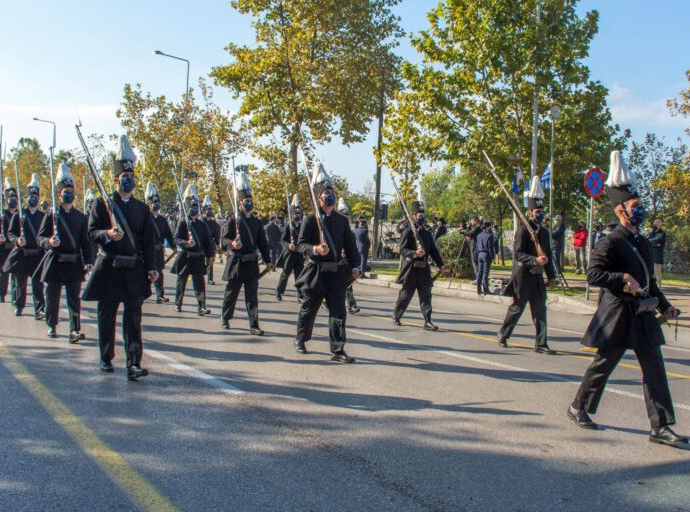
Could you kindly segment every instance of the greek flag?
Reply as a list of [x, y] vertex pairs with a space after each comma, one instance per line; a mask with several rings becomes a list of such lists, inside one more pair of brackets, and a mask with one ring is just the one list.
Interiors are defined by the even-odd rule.
[[542, 189], [546, 190], [551, 188], [551, 169], [550, 165], [551, 164], [547, 165], [541, 177], [541, 181]]

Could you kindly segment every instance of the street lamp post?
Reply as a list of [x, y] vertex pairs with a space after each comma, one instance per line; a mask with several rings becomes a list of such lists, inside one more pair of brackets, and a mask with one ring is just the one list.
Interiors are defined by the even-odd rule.
[[551, 233], [552, 232], [555, 219], [553, 215], [553, 205], [552, 200], [554, 185], [554, 130], [555, 120], [560, 116], [561, 110], [558, 106], [553, 106], [548, 113], [551, 120], [551, 131], [550, 154], [550, 162], [549, 166], [550, 174], [549, 199], [549, 218], [551, 219], [549, 228]]
[[[184, 121], [186, 125], [187, 119], [187, 107], [189, 95], [189, 84], [190, 64], [189, 60], [181, 57], [168, 54], [159, 50], [155, 50], [152, 54], [162, 56], [177, 60], [182, 61], [186, 63], [186, 78], [185, 101]], [[181, 186], [184, 186], [184, 166], [181, 162], [180, 169], [180, 182]]]
[[[55, 188], [54, 178], [55, 180], [54, 169], [54, 152], [56, 145], [56, 123], [52, 121], [41, 119], [34, 117], [33, 119], [34, 121], [52, 124], [53, 128], [53, 133], [52, 144], [49, 148], [50, 158], [51, 182], [51, 189]], [[55, 191], [53, 190], [52, 196], [55, 198]], [[55, 209], [57, 205], [53, 204], [53, 208]]]

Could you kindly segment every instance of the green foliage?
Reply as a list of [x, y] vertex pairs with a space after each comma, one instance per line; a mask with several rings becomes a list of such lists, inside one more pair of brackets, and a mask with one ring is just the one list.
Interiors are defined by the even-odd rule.
[[471, 258], [470, 248], [469, 244], [465, 242], [464, 234], [459, 231], [453, 231], [442, 237], [438, 240], [437, 245], [447, 269], [448, 273], [457, 277], [462, 278], [473, 277], [473, 272], [470, 258]]
[[[582, 199], [582, 180], [572, 178], [595, 163], [606, 162], [610, 149], [623, 146], [627, 135], [620, 137], [606, 105], [607, 90], [599, 82], [591, 80], [588, 67], [583, 63], [588, 54], [590, 43], [597, 30], [598, 15], [595, 10], [578, 17], [575, 1], [539, 0], [543, 13], [539, 23], [536, 18], [537, 0], [512, 0], [500, 2], [486, 2], [479, 0], [443, 0], [428, 15], [430, 27], [411, 41], [422, 58], [422, 65], [404, 64], [401, 74], [408, 88], [399, 93], [387, 120], [384, 159], [388, 167], [408, 182], [417, 179], [423, 160], [452, 162], [471, 174], [476, 198], [497, 194], [497, 186], [485, 167], [482, 149], [490, 154], [505, 183], [509, 184], [515, 169], [521, 169], [528, 177], [531, 157], [532, 105], [536, 93], [543, 113], [552, 105], [559, 105], [562, 113], [555, 125], [555, 178], [557, 185], [553, 200], [557, 209], [568, 209], [575, 192]], [[539, 173], [549, 160], [550, 122], [547, 115], [539, 118]]]

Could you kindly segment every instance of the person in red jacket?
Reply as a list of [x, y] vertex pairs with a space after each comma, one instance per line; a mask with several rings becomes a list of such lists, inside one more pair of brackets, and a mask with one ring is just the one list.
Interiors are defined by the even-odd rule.
[[586, 255], [585, 251], [587, 242], [588, 234], [587, 230], [582, 222], [578, 222], [577, 227], [573, 234], [573, 242], [576, 258], [576, 273], [580, 274], [586, 271], [587, 267], [587, 262], [585, 261]]

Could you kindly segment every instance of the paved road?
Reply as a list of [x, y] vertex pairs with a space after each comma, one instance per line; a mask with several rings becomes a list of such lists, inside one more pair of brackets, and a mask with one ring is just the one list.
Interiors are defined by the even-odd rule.
[[[647, 441], [648, 424], [641, 395], [640, 372], [632, 356], [614, 375], [596, 420], [605, 427], [597, 433], [577, 429], [564, 414], [590, 356], [577, 343], [589, 317], [552, 312], [550, 339], [559, 356], [541, 356], [530, 350], [532, 329], [526, 317], [508, 349], [500, 350], [493, 339], [505, 306], [437, 297], [435, 317], [443, 331], [424, 333], [415, 301], [403, 326], [395, 329], [390, 319], [395, 291], [362, 285], [355, 287], [363, 313], [348, 317], [349, 351], [359, 362], [346, 366], [329, 362], [324, 315], [320, 315], [309, 355], [300, 357], [292, 348], [297, 306], [292, 291], [281, 304], [271, 297], [276, 275], [266, 277], [261, 287], [263, 338], [249, 337], [245, 312], [241, 307], [229, 333], [220, 329], [221, 285], [210, 287], [211, 317], [200, 319], [195, 315], [191, 291], [183, 314], [148, 300], [145, 306], [146, 365], [153, 375], [137, 383], [126, 382], [121, 344], [117, 350], [115, 375], [98, 371], [95, 341], [95, 305], [87, 302], [83, 312], [87, 341], [78, 346], [45, 338], [45, 326], [29, 317], [15, 318], [8, 303], [0, 306], [0, 382], [3, 403], [0, 424], [0, 510], [195, 510], [397, 510], [579, 510], [589, 507], [605, 510], [690, 510], [690, 452], [653, 445]], [[664, 349], [681, 432], [690, 433], [690, 334], [681, 328], [678, 341]]]

